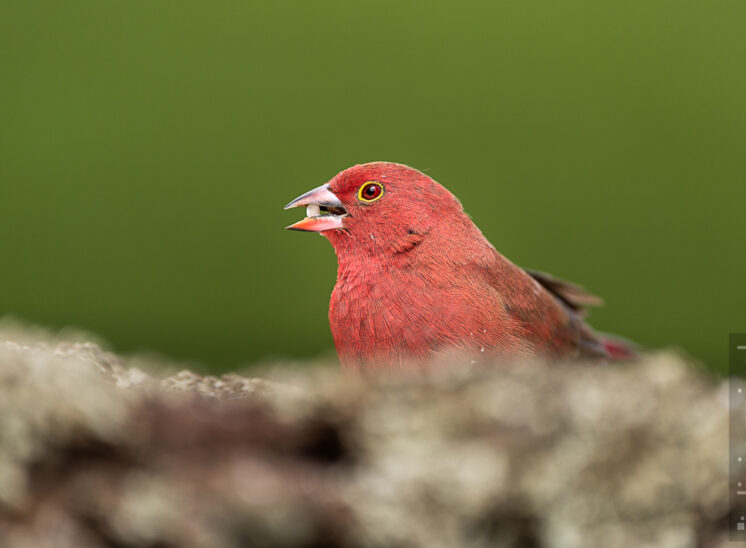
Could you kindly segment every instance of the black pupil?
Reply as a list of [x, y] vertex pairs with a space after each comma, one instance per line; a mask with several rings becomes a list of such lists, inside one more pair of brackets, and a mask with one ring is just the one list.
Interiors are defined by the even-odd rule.
[[371, 198], [375, 197], [377, 195], [378, 191], [378, 187], [375, 185], [368, 185], [364, 190], [366, 197]]

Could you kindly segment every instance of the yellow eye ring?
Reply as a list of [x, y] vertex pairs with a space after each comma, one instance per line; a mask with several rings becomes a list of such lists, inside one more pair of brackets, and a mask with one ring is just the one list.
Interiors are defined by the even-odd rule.
[[364, 203], [371, 203], [381, 198], [384, 193], [384, 188], [382, 184], [376, 181], [368, 181], [361, 186], [358, 192], [358, 199]]

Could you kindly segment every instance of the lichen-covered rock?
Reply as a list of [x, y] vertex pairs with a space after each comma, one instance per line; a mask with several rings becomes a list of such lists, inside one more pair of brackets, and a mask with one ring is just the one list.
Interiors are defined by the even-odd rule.
[[238, 376], [204, 377], [187, 370], [163, 379], [91, 344], [34, 341], [29, 335], [0, 343], [0, 547], [192, 546], [197, 547], [425, 546], [670, 547], [725, 546], [728, 510], [727, 463], [728, 404], [726, 387], [669, 354], [650, 355], [639, 363], [615, 366], [503, 363], [475, 368], [456, 363], [435, 368], [429, 374], [361, 379], [338, 374], [334, 365], [301, 373], [297, 368], [274, 381]]

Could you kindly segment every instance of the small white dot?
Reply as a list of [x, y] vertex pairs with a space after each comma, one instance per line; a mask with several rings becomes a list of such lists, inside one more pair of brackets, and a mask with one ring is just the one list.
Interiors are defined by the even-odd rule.
[[742, 462], [742, 457], [738, 457], [738, 462]]
[[743, 390], [740, 388], [736, 391], [738, 391], [738, 393], [742, 393]]

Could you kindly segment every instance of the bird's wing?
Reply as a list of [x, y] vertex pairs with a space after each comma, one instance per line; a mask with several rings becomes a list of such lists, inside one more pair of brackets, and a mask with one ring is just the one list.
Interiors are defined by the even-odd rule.
[[572, 310], [582, 317], [588, 314], [586, 308], [603, 305], [603, 300], [599, 297], [589, 293], [581, 286], [555, 277], [547, 273], [528, 269], [523, 269], [546, 289]]

